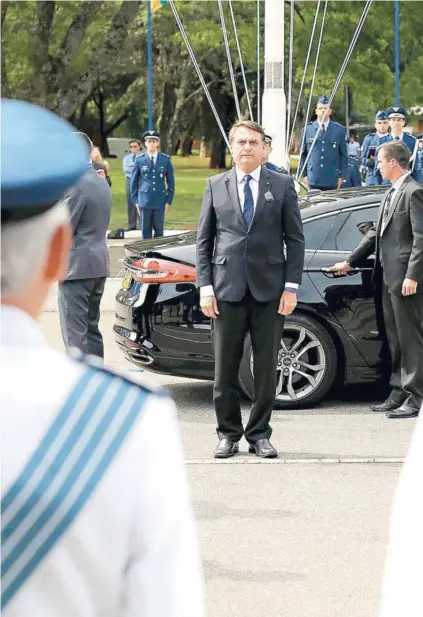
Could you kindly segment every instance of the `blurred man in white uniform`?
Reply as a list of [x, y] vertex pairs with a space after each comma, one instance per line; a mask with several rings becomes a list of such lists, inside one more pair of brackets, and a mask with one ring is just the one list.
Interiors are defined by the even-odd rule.
[[[36, 321], [53, 282], [65, 275], [71, 234], [66, 207], [59, 202], [62, 195], [86, 170], [87, 148], [69, 125], [50, 112], [25, 102], [2, 100], [2, 174], [1, 283], [0, 394], [2, 470], [2, 614], [6, 617], [203, 617], [203, 581], [173, 402], [165, 393], [137, 384], [88, 362], [61, 355], [48, 346]], [[23, 146], [31, 163], [23, 174], [16, 162], [18, 151]]]
[[423, 571], [423, 431], [423, 412], [420, 411], [406, 460], [402, 469], [395, 495], [394, 502], [391, 514], [389, 543], [385, 566], [380, 617], [423, 617], [423, 592], [421, 587]]

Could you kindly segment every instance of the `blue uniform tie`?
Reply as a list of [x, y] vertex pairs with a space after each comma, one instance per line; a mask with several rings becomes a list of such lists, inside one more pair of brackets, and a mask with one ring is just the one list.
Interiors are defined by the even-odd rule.
[[249, 227], [253, 218], [254, 212], [254, 201], [250, 185], [249, 183], [252, 178], [248, 173], [244, 178], [245, 182], [244, 187], [244, 202], [243, 215], [247, 228]]

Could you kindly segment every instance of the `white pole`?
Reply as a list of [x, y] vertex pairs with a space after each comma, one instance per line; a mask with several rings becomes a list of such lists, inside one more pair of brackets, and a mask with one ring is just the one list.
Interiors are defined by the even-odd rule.
[[273, 139], [272, 146], [273, 150], [270, 156], [271, 161], [278, 165], [286, 166], [286, 98], [284, 88], [284, 0], [265, 0], [265, 78], [262, 111], [262, 124], [265, 130]]

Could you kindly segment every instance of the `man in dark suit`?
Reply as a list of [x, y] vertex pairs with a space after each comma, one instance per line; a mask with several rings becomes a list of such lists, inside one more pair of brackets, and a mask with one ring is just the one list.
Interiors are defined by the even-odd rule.
[[[271, 434], [270, 420], [275, 397], [277, 356], [283, 329], [284, 315], [290, 314], [296, 306], [296, 294], [301, 281], [304, 258], [304, 236], [294, 183], [290, 176], [271, 171], [261, 165], [265, 136], [261, 126], [251, 121], [243, 121], [234, 125], [228, 135], [236, 167], [231, 170], [208, 179], [200, 216], [197, 235], [197, 280], [201, 296], [201, 307], [205, 315], [211, 318], [215, 356], [214, 402], [218, 425], [217, 430], [220, 441], [214, 453], [216, 458], [227, 458], [239, 451], [238, 443], [244, 433], [250, 445], [250, 451], [261, 457], [274, 458], [278, 454], [269, 441]], [[250, 332], [254, 357], [254, 398], [250, 417], [244, 432], [240, 408], [238, 375], [245, 337]]]
[[385, 412], [389, 418], [408, 418], [418, 415], [423, 400], [423, 371], [422, 367], [423, 347], [423, 188], [411, 178], [408, 170], [411, 153], [404, 142], [389, 141], [378, 147], [378, 165], [383, 178], [393, 184], [384, 197], [379, 211], [377, 223], [369, 231], [360, 244], [350, 255], [346, 261], [336, 264], [330, 270], [343, 275], [374, 252], [376, 253], [374, 276], [375, 285], [382, 284], [382, 300], [386, 331], [392, 358], [391, 394], [383, 404], [371, 406], [374, 411]]
[[[109, 260], [106, 236], [110, 218], [112, 200], [110, 189], [106, 180], [98, 175], [89, 161], [87, 161], [87, 171], [66, 197], [73, 231], [73, 247], [70, 253], [69, 266], [66, 280], [59, 284], [59, 313], [62, 334], [66, 349], [75, 347], [88, 354], [104, 358], [104, 349], [102, 336], [98, 327], [100, 315], [100, 304], [109, 270]], [[92, 152], [92, 143], [88, 136], [82, 133], [81, 138], [85, 140]]]

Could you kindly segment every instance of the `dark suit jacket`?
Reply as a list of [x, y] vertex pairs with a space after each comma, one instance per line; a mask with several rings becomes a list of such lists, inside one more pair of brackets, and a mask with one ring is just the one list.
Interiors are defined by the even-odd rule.
[[[215, 295], [218, 300], [234, 302], [241, 300], [248, 289], [258, 301], [270, 301], [279, 299], [286, 281], [301, 284], [304, 259], [304, 237], [299, 207], [293, 180], [290, 176], [271, 171], [262, 166], [260, 177], [258, 199], [252, 222], [248, 230], [244, 220], [239, 200], [235, 167], [227, 172], [209, 178], [203, 200], [197, 234], [197, 286], [213, 285]], [[286, 258], [283, 252], [286, 245]]]
[[417, 293], [423, 293], [423, 187], [408, 176], [404, 181], [391, 204], [387, 221], [383, 234], [381, 234], [382, 215], [384, 199], [379, 209], [378, 218], [376, 223], [369, 231], [358, 246], [347, 259], [352, 266], [358, 265], [375, 251], [376, 255], [374, 274], [377, 275], [383, 269], [385, 279], [389, 289], [393, 293], [400, 295], [404, 278], [408, 278], [419, 282]]
[[105, 179], [100, 177], [91, 165], [87, 172], [69, 192], [66, 197], [73, 231], [73, 246], [70, 253], [69, 269], [66, 280], [74, 280], [107, 277], [109, 272], [109, 260], [106, 239], [106, 234], [109, 224], [112, 200], [110, 189]]

